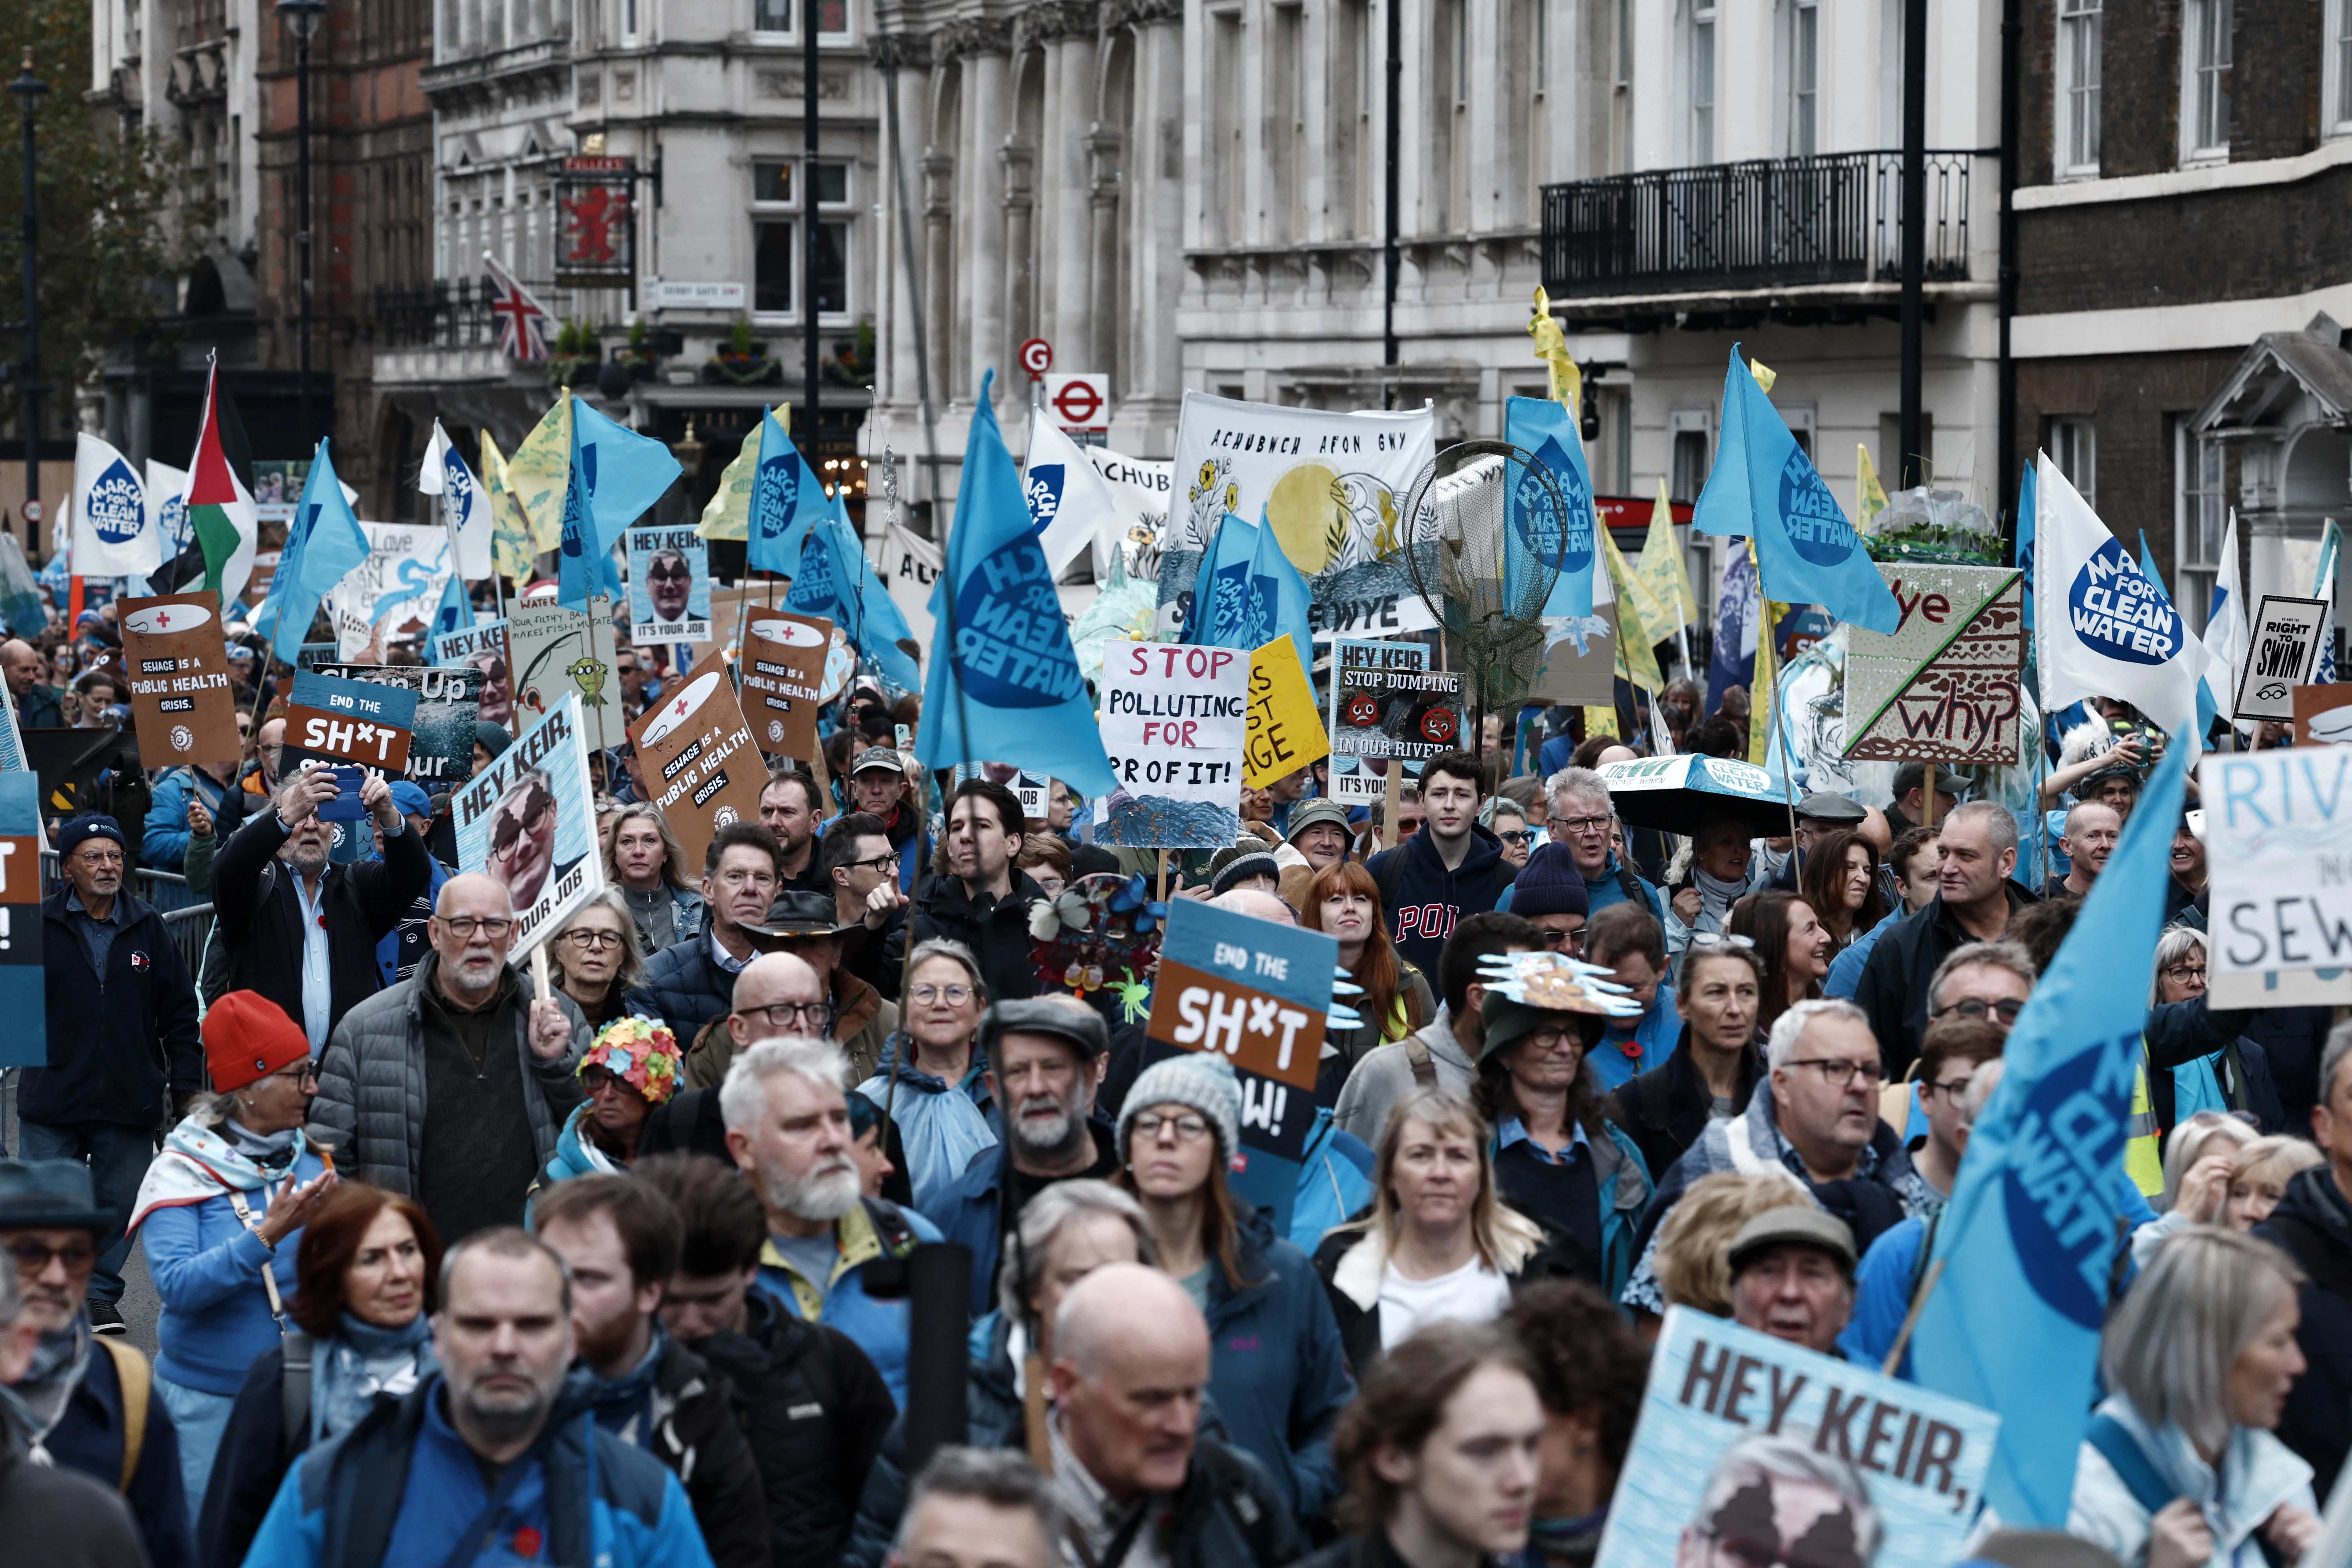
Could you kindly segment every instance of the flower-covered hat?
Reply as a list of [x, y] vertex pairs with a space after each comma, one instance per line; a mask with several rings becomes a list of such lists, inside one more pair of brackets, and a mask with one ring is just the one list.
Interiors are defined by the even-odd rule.
[[649, 1103], [659, 1106], [672, 1097], [679, 1086], [679, 1073], [683, 1053], [669, 1027], [659, 1022], [635, 1016], [619, 1018], [601, 1030], [575, 1069], [582, 1076], [592, 1067], [604, 1068], [631, 1086]]

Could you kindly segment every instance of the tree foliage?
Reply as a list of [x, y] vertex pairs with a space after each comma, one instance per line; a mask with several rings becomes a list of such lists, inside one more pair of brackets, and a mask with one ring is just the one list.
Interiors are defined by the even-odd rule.
[[[183, 177], [179, 145], [151, 131], [125, 136], [116, 110], [87, 102], [92, 70], [91, 0], [11, 0], [0, 5], [0, 66], [9, 80], [20, 74], [25, 49], [32, 49], [34, 72], [48, 88], [35, 110], [40, 380], [52, 389], [44, 399], [45, 437], [60, 434], [57, 415], [70, 412], [72, 383], [91, 372], [106, 350], [141, 339], [157, 317], [175, 311], [170, 279], [194, 259], [196, 233], [206, 214], [172, 198]], [[11, 95], [0, 115], [0, 321], [21, 318], [24, 294], [22, 142], [22, 100]], [[21, 370], [0, 388], [0, 419], [16, 416]], [[0, 358], [16, 364], [24, 357], [20, 329], [0, 339]]]

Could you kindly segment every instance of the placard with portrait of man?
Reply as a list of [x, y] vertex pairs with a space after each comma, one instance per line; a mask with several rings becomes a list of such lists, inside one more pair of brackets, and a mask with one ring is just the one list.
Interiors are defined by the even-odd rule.
[[707, 543], [690, 528], [633, 528], [626, 531], [632, 639], [641, 645], [674, 642], [702, 642], [710, 637], [711, 597]]
[[518, 922], [512, 956], [520, 958], [604, 887], [583, 721], [576, 695], [569, 694], [451, 797], [461, 869], [483, 872], [509, 889]]

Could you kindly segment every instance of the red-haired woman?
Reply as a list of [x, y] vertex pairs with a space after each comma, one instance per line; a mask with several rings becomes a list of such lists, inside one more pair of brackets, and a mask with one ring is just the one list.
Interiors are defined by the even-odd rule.
[[1435, 1017], [1436, 1006], [1429, 980], [1397, 951], [1388, 932], [1376, 880], [1362, 864], [1344, 859], [1322, 868], [1307, 885], [1300, 903], [1302, 927], [1333, 935], [1339, 943], [1339, 963], [1366, 994], [1349, 999], [1366, 1022], [1357, 1029], [1327, 1031], [1316, 1094], [1318, 1106], [1335, 1106], [1341, 1088], [1358, 1060], [1379, 1046], [1406, 1037]]
[[[344, 1182], [324, 1199], [303, 1229], [296, 1263], [298, 1289], [289, 1309], [297, 1331], [253, 1363], [229, 1415], [198, 1515], [198, 1560], [206, 1568], [240, 1563], [294, 1458], [310, 1445], [341, 1436], [367, 1414], [378, 1397], [404, 1395], [436, 1368], [429, 1321], [442, 1251], [440, 1238], [422, 1208], [413, 1200], [362, 1183]], [[296, 1431], [284, 1430], [288, 1406], [307, 1410], [307, 1418]]]

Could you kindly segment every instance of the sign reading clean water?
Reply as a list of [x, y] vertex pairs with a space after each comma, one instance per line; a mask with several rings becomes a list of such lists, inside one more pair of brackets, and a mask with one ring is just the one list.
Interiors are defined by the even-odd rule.
[[100, 538], [111, 544], [127, 544], [136, 538], [145, 523], [145, 500], [143, 488], [124, 460], [116, 458], [106, 468], [81, 500], [86, 514]]
[[2151, 668], [2168, 661], [2182, 647], [2180, 618], [2160, 589], [2143, 574], [2118, 541], [2109, 538], [2091, 553], [2067, 589], [2070, 621], [2078, 637], [2101, 655]]
[[2219, 1008], [2322, 1005], [2352, 1002], [2352, 745], [2336, 744], [2207, 756], [2199, 770], [2210, 874], [2210, 999]]

